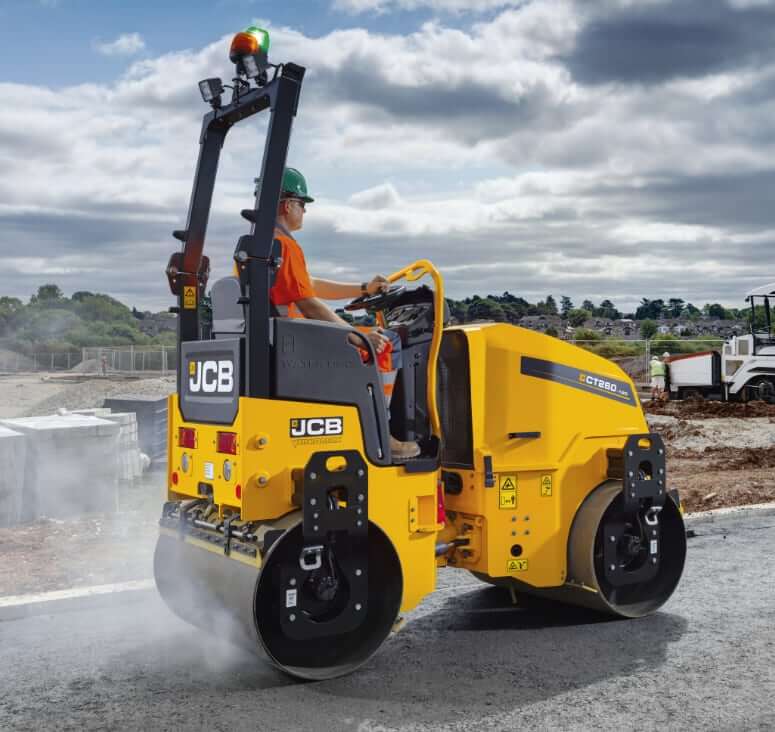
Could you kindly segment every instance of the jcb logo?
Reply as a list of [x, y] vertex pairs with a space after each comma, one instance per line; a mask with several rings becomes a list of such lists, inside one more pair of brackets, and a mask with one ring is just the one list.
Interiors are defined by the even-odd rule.
[[234, 365], [231, 360], [189, 361], [189, 392], [194, 393], [232, 393], [234, 385]]
[[326, 418], [295, 418], [290, 420], [290, 436], [293, 438], [330, 436], [343, 434], [343, 418], [339, 417], [328, 417]]

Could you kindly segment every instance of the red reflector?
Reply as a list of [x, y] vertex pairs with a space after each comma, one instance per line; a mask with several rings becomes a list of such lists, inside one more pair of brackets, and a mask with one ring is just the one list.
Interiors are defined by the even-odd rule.
[[196, 429], [181, 427], [179, 430], [179, 439], [178, 443], [180, 447], [192, 449], [196, 447]]
[[444, 489], [443, 482], [439, 481], [437, 487], [437, 523], [442, 524], [446, 523], [446, 518], [444, 502]]
[[177, 485], [179, 480], [178, 473], [176, 472], [172, 472], [171, 477], [171, 478], [173, 485]]
[[237, 434], [229, 432], [217, 432], [217, 452], [235, 455], [237, 451]]
[[241, 499], [242, 492], [242, 488], [240, 484], [237, 484], [235, 488], [236, 497], [237, 499]]

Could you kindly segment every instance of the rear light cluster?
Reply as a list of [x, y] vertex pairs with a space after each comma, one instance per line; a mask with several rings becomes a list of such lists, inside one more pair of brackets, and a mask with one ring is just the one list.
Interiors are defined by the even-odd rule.
[[230, 432], [219, 432], [217, 434], [216, 446], [217, 452], [236, 455], [237, 451], [237, 434]]
[[[237, 434], [232, 432], [222, 432], [218, 431], [216, 438], [216, 448], [217, 452], [235, 455], [237, 454]], [[196, 448], [196, 431], [194, 428], [180, 427], [178, 437], [178, 447], [192, 449]]]
[[178, 441], [179, 447], [193, 449], [196, 447], [196, 430], [193, 428], [179, 427], [179, 437]]

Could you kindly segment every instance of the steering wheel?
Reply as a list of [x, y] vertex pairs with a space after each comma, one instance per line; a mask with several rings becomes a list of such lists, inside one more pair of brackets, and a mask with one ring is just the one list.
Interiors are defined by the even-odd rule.
[[406, 287], [402, 285], [392, 285], [384, 292], [377, 293], [373, 295], [364, 295], [355, 299], [343, 307], [345, 311], [353, 311], [362, 309], [375, 311], [389, 309], [394, 301], [405, 292]]

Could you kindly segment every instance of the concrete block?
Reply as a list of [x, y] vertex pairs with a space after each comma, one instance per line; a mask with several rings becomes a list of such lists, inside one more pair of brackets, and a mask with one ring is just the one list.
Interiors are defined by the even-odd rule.
[[88, 408], [72, 410], [67, 410], [64, 414], [76, 414], [103, 418], [111, 414], [111, 408], [99, 407], [97, 408]]
[[0, 426], [0, 480], [0, 527], [7, 527], [14, 526], [21, 522], [22, 508], [22, 495], [24, 487], [26, 442], [24, 435], [5, 427]]
[[128, 397], [120, 398], [109, 398], [104, 400], [103, 407], [112, 409], [118, 412], [134, 412], [137, 416], [139, 446], [141, 451], [149, 456], [153, 462], [165, 462], [167, 445], [167, 398], [161, 398], [144, 396]]
[[101, 418], [119, 424], [120, 428], [118, 442], [119, 478], [124, 481], [131, 481], [142, 476], [142, 466], [139, 446], [136, 414], [132, 412], [118, 412], [110, 413], [110, 410], [104, 410], [109, 413]]
[[87, 415], [69, 414], [2, 420], [0, 424], [26, 436], [25, 482], [22, 497], [22, 521], [30, 521], [40, 517], [62, 518], [95, 511], [116, 511], [118, 496], [118, 437], [121, 426], [112, 422]]

